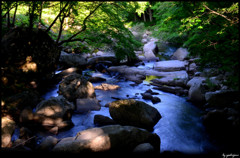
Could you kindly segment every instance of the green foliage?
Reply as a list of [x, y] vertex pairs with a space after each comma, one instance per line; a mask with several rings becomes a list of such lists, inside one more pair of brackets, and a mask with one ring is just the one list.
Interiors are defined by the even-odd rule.
[[157, 20], [156, 29], [157, 27], [157, 35], [162, 37], [163, 40], [171, 42], [178, 43], [183, 47], [187, 47], [191, 54], [192, 55], [200, 57], [200, 63], [202, 67], [208, 66], [218, 68], [223, 72], [228, 72], [233, 75], [229, 75], [227, 84], [233, 88], [238, 89], [239, 65], [239, 34], [238, 30], [239, 26], [238, 7], [238, 2], [157, 2], [153, 7], [155, 15], [154, 15]]
[[[28, 26], [33, 25], [33, 27], [38, 27], [38, 22], [40, 22], [44, 25], [46, 30], [51, 25], [51, 29], [48, 33], [59, 45], [66, 46], [70, 46], [74, 49], [81, 49], [80, 52], [87, 52], [92, 51], [98, 48], [104, 47], [107, 45], [112, 47], [116, 54], [116, 56], [120, 61], [126, 58], [129, 60], [135, 59], [135, 53], [132, 51], [141, 44], [135, 40], [130, 31], [126, 28], [124, 24], [132, 19], [136, 10], [139, 6], [137, 2], [124, 2], [120, 1], [114, 2], [107, 1], [103, 2], [98, 1], [96, 2], [86, 1], [88, 2], [78, 1], [29, 1], [27, 2], [3, 2], [4, 6], [5, 6], [3, 10], [2, 15], [6, 13], [9, 9], [17, 3], [19, 3], [17, 14], [16, 26]], [[83, 49], [82, 45], [87, 45], [90, 49]], [[13, 8], [10, 13], [11, 17], [14, 13]], [[5, 19], [2, 23], [6, 23]]]

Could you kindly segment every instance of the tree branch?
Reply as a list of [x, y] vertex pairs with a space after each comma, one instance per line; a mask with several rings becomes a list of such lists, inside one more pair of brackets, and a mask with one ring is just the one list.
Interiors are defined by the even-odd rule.
[[72, 39], [82, 32], [86, 30], [87, 26], [86, 28], [86, 22], [91, 15], [105, 2], [100, 2], [102, 3], [98, 4], [96, 8], [92, 11], [90, 11], [89, 15], [85, 17], [85, 19], [83, 21], [83, 26], [81, 30], [66, 40], [61, 41], [58, 45], [61, 45], [66, 42], [70, 42], [75, 41]]
[[56, 22], [58, 18], [67, 6], [69, 2], [68, 0], [65, 6], [64, 6], [57, 16], [52, 23], [45, 32], [48, 32], [55, 23]]
[[230, 19], [226, 16], [215, 11], [211, 9], [207, 6], [204, 4], [203, 5], [204, 7], [210, 11], [210, 13], [212, 13], [220, 16], [224, 18], [230, 22], [232, 23], [232, 20]]

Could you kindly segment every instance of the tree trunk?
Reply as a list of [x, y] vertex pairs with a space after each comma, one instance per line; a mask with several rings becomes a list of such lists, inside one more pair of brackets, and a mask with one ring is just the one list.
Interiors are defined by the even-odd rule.
[[36, 3], [34, 2], [32, 2], [32, 7], [30, 2], [29, 7], [29, 30], [31, 31], [33, 28], [34, 17], [34, 13], [36, 5]]
[[152, 11], [151, 8], [148, 8], [149, 12], [149, 17], [151, 23], [153, 19], [152, 15]]
[[15, 25], [15, 21], [16, 15], [18, 4], [16, 2], [16, 5], [13, 18], [12, 23], [13, 28]]
[[42, 22], [41, 21], [42, 14], [42, 10], [44, 2], [41, 2], [39, 13], [39, 26]]
[[135, 12], [134, 14], [134, 22], [138, 21], [137, 20], [137, 17]]
[[10, 26], [10, 13], [8, 11], [7, 16], [7, 27], [9, 30]]
[[144, 11], [143, 16], [144, 22], [146, 22], [146, 16]]

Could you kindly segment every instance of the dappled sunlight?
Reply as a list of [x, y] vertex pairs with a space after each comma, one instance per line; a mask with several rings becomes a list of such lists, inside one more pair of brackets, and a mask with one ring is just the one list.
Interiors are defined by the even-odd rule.
[[20, 65], [20, 69], [24, 70], [22, 71], [25, 72], [31, 71], [36, 72], [37, 70], [37, 64], [34, 62], [32, 62], [32, 57], [31, 56], [27, 56], [26, 59], [25, 65], [24, 63], [21, 67]]
[[8, 82], [8, 81], [7, 77], [3, 77], [5, 76], [1, 77], [2, 82], [5, 86]]
[[76, 140], [81, 141], [88, 141], [87, 145], [92, 151], [97, 152], [101, 151], [106, 151], [110, 149], [111, 148], [111, 144], [109, 136], [106, 134], [105, 134], [103, 130], [99, 128], [91, 128], [93, 129], [86, 130], [78, 133], [76, 139]]
[[30, 84], [32, 87], [33, 88], [37, 88], [38, 85], [37, 84], [35, 81], [31, 81]]
[[6, 117], [1, 117], [1, 147], [9, 147], [11, 144], [11, 136], [13, 132], [15, 129], [15, 122]]
[[37, 111], [39, 112], [36, 113], [41, 114], [42, 114], [46, 116], [53, 116], [57, 114], [57, 113], [61, 113], [63, 109], [58, 105], [54, 105], [46, 107], [45, 107]]

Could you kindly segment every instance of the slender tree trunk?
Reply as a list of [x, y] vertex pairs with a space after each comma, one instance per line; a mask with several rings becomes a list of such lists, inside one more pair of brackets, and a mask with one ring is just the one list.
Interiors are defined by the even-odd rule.
[[143, 16], [144, 22], [146, 22], [146, 16], [144, 11]]
[[151, 23], [153, 19], [152, 15], [152, 11], [151, 8], [148, 8], [149, 12], [149, 17]]
[[8, 11], [7, 16], [7, 28], [10, 28], [10, 13]]
[[44, 2], [41, 2], [39, 13], [39, 26], [42, 22], [41, 21], [42, 14], [42, 10]]
[[32, 2], [32, 7], [30, 2], [29, 7], [29, 30], [32, 30], [33, 26], [34, 18], [35, 4], [36, 6], [35, 2]]
[[13, 28], [15, 25], [16, 14], [18, 5], [16, 2], [16, 5], [13, 18], [12, 23]]
[[137, 16], [135, 12], [134, 14], [134, 22], [138, 21], [137, 20]]

